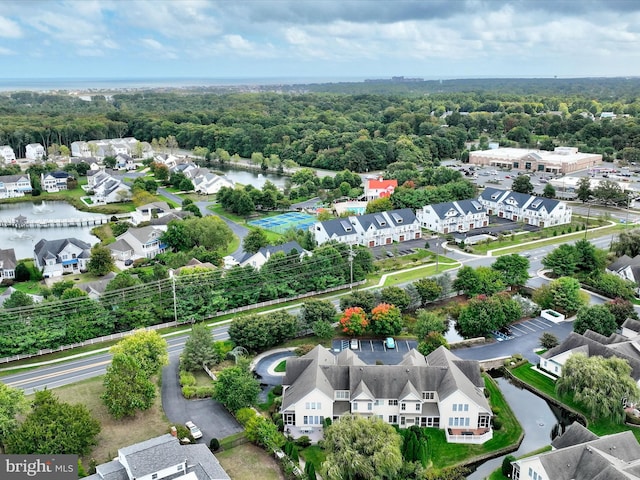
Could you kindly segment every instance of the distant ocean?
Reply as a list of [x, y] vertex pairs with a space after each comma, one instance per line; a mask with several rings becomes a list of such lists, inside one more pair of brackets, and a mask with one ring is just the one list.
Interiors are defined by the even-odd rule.
[[73, 91], [130, 89], [153, 88], [178, 88], [224, 86], [253, 85], [283, 85], [344, 82], [362, 82], [365, 78], [321, 78], [304, 77], [300, 78], [36, 78], [6, 78], [0, 79], [0, 91], [55, 91], [60, 90]]

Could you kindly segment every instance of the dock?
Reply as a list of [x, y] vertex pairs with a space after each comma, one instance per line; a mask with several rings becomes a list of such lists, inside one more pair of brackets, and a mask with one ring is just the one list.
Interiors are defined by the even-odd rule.
[[95, 226], [105, 224], [109, 222], [110, 218], [109, 216], [90, 217], [80, 218], [56, 219], [30, 219], [20, 216], [15, 218], [0, 218], [0, 227], [25, 228], [37, 228], [62, 227]]

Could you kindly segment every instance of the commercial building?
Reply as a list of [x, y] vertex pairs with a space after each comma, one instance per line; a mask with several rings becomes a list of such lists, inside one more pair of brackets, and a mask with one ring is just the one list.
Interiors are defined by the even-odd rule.
[[602, 154], [580, 153], [576, 147], [557, 147], [552, 151], [515, 148], [501, 148], [470, 152], [469, 160], [470, 164], [500, 168], [513, 169], [535, 172], [542, 172], [552, 174], [565, 174], [590, 168], [602, 162]]

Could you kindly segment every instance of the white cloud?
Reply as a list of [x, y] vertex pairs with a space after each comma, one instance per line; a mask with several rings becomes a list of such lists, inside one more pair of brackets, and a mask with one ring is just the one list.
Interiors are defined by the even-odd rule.
[[0, 37], [9, 38], [21, 38], [23, 35], [22, 29], [20, 27], [16, 22], [6, 17], [0, 16]]
[[2, 47], [0, 47], [0, 55], [15, 55], [16, 53], [16, 52], [6, 48]]
[[145, 46], [145, 47], [155, 52], [161, 52], [163, 58], [176, 59], [179, 58], [174, 49], [167, 47], [160, 42], [152, 38], [144, 38], [139, 41]]

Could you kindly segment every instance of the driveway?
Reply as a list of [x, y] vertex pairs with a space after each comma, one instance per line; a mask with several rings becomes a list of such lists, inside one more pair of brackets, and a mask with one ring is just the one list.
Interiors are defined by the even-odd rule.
[[179, 359], [176, 357], [170, 360], [170, 364], [163, 369], [162, 376], [162, 403], [165, 414], [171, 423], [184, 425], [186, 421], [191, 420], [201, 429], [203, 436], [198, 442], [208, 445], [212, 438], [222, 439], [228, 436], [243, 431], [242, 427], [235, 419], [220, 403], [210, 399], [187, 400], [182, 396], [178, 377]]

